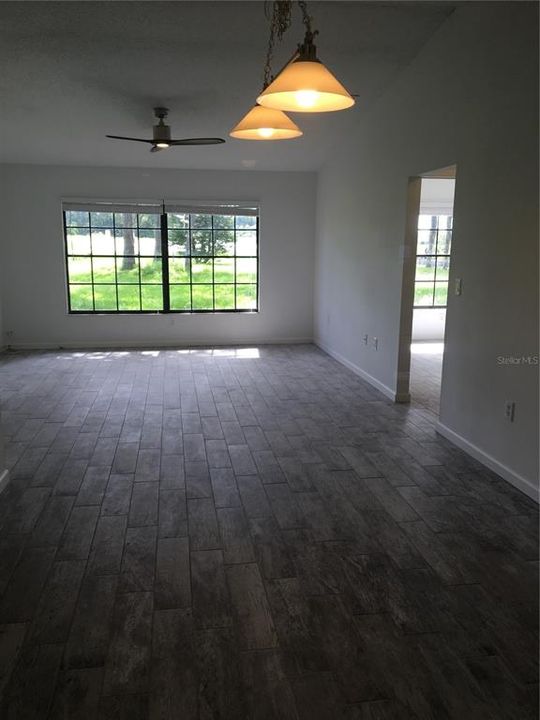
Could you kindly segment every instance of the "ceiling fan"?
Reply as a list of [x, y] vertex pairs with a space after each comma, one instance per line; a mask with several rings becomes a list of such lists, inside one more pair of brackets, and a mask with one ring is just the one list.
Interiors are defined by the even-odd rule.
[[150, 152], [156, 152], [174, 146], [185, 146], [208, 145], [222, 144], [226, 141], [221, 138], [214, 137], [200, 138], [187, 138], [175, 140], [171, 138], [171, 131], [170, 126], [165, 124], [164, 121], [168, 114], [168, 109], [163, 107], [156, 107], [153, 112], [158, 120], [157, 124], [153, 126], [153, 139], [146, 139], [111, 135], [107, 135], [108, 138], [140, 142], [146, 143], [152, 145]]

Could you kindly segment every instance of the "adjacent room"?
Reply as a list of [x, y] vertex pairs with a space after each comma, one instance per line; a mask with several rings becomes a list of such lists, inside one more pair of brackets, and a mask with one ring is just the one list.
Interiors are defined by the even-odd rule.
[[0, 718], [23, 720], [531, 720], [538, 718], [538, 4], [533, 2], [103, 1], [0, 2]]
[[[447, 177], [456, 173], [452, 167], [441, 177], [423, 177], [421, 181], [420, 202], [416, 243], [411, 351], [410, 389], [411, 401], [438, 416], [441, 392], [446, 310], [448, 299], [453, 227], [453, 204], [455, 189], [455, 177]], [[460, 278], [454, 280], [459, 293]]]

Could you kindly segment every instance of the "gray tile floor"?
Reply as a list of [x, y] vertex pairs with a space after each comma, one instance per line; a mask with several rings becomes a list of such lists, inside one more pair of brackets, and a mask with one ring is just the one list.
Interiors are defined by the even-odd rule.
[[12, 482], [0, 497], [0, 660], [1, 718], [20, 720], [98, 719], [364, 720], [536, 718], [537, 666], [537, 505], [435, 434], [431, 412], [390, 403], [365, 383], [311, 345], [230, 350], [11, 353], [0, 356], [0, 394]]
[[412, 343], [411, 350], [410, 391], [412, 404], [431, 412], [438, 417], [440, 408], [440, 399], [442, 372], [443, 343]]

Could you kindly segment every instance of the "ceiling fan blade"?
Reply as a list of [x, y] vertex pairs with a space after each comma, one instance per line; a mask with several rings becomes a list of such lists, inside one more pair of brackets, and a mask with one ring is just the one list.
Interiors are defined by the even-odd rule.
[[207, 138], [190, 138], [175, 140], [170, 140], [169, 143], [172, 146], [179, 146], [202, 145], [210, 145], [221, 144], [225, 142], [225, 140], [221, 138], [214, 138], [211, 137]]
[[107, 138], [124, 140], [141, 142], [153, 144], [154, 140], [143, 139], [139, 138], [135, 138], [122, 136], [106, 135]]

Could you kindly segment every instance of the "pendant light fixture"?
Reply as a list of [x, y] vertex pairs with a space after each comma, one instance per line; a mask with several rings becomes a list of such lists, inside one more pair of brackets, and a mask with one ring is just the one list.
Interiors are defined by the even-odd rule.
[[355, 100], [346, 89], [320, 61], [317, 57], [316, 48], [313, 41], [318, 32], [312, 30], [311, 19], [308, 14], [306, 2], [300, 0], [299, 4], [306, 30], [304, 40], [291, 60], [277, 76], [263, 91], [256, 101], [262, 106], [283, 111], [306, 112], [324, 112], [344, 110], [355, 105]]
[[264, 107], [257, 104], [250, 110], [234, 128], [230, 133], [230, 136], [240, 139], [253, 140], [273, 140], [290, 139], [301, 136], [303, 133], [299, 128], [284, 112], [270, 108]]
[[[253, 108], [245, 115], [229, 134], [234, 138], [246, 140], [261, 140], [265, 141], [290, 139], [299, 137], [303, 134], [299, 127], [281, 110], [261, 106], [258, 101]], [[273, 12], [270, 25], [270, 34], [264, 73], [263, 92], [271, 80], [271, 64], [276, 34], [280, 40], [290, 23], [291, 1], [273, 3]]]
[[265, 67], [263, 88], [255, 105], [230, 132], [231, 137], [252, 140], [275, 140], [295, 138], [303, 134], [299, 127], [282, 111], [307, 112], [311, 113], [337, 111], [352, 107], [355, 103], [354, 98], [324, 65], [318, 60], [314, 38], [319, 32], [312, 30], [312, 21], [308, 13], [306, 0], [298, 0], [305, 29], [304, 42], [299, 45], [293, 56], [276, 77], [272, 77], [271, 64], [276, 36], [280, 41], [291, 23], [292, 0], [275, 0], [272, 4], [272, 16], [270, 20], [270, 34]]

